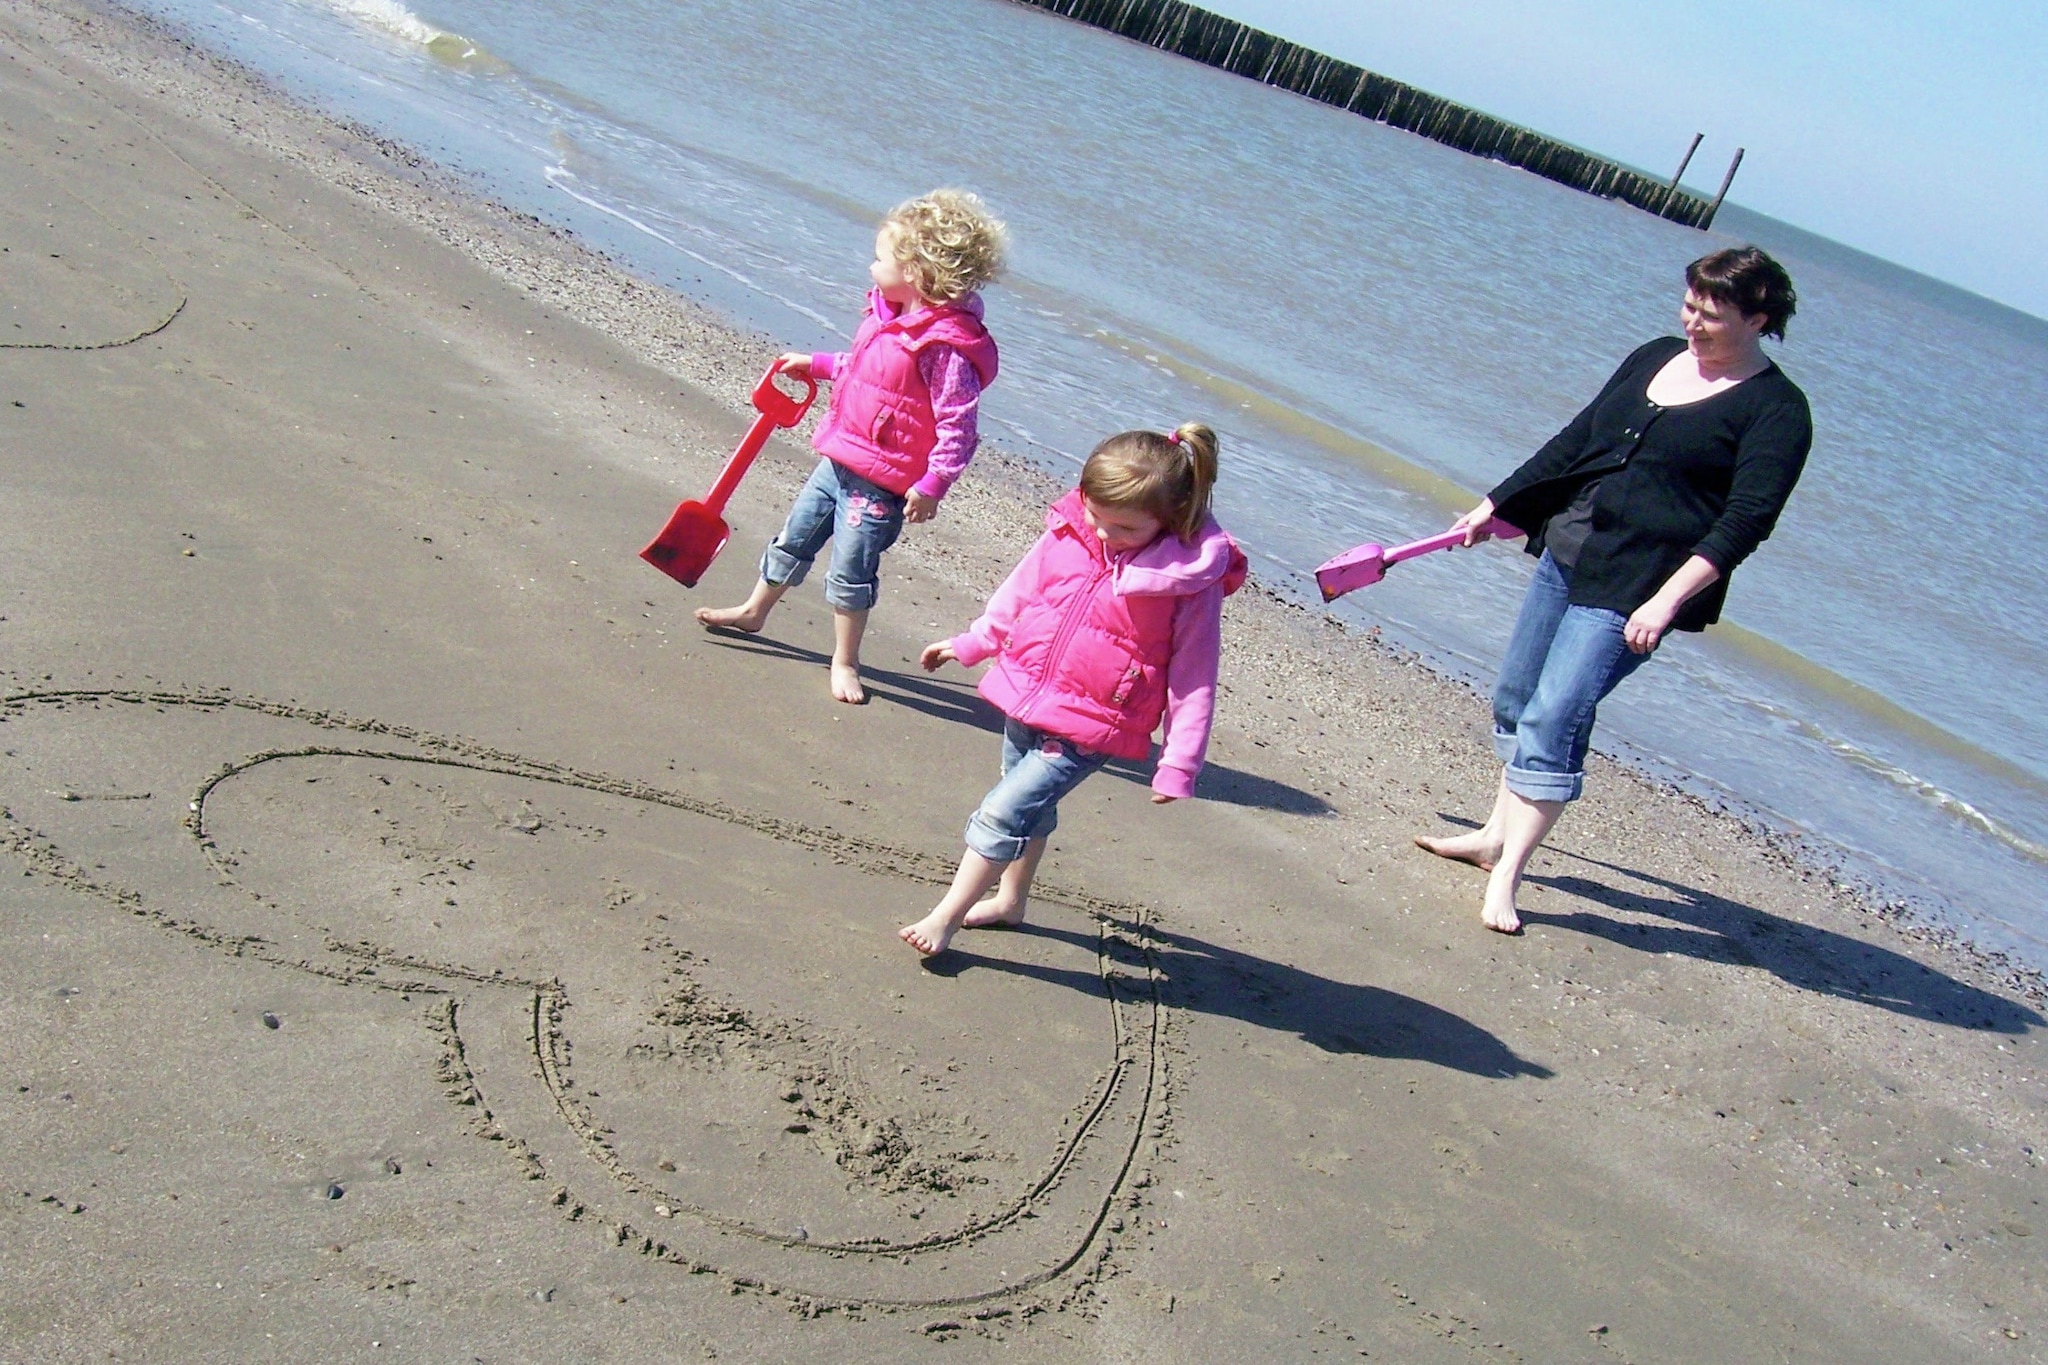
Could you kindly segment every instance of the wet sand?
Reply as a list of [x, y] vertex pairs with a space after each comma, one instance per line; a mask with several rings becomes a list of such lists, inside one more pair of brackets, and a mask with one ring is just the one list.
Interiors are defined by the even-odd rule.
[[1407, 836], [1483, 810], [1493, 777], [1479, 698], [1395, 653], [1255, 589], [1229, 607], [1222, 711], [1202, 800], [1153, 809], [1139, 768], [1111, 769], [1070, 799], [1028, 930], [963, 934], [959, 951], [922, 965], [892, 935], [934, 899], [997, 757], [994, 721], [963, 674], [919, 675], [916, 648], [964, 622], [1037, 527], [1046, 477], [993, 451], [893, 556], [867, 645], [872, 704], [832, 704], [822, 668], [830, 621], [813, 585], [752, 640], [695, 630], [691, 607], [737, 599], [809, 459], [779, 440], [733, 503], [734, 540], [699, 592], [687, 594], [633, 557], [679, 496], [700, 492], [739, 434], [745, 387], [775, 346], [625, 275], [536, 223], [471, 200], [429, 165], [287, 103], [159, 31], [68, 0], [0, 0], [0, 419], [5, 457], [0, 935], [0, 1358], [51, 1360], [746, 1359], [2041, 1360], [2042, 1016], [2017, 979], [1888, 922], [1739, 822], [1606, 763], [1535, 868], [1519, 939], [1478, 927], [1479, 875], [1413, 851]]

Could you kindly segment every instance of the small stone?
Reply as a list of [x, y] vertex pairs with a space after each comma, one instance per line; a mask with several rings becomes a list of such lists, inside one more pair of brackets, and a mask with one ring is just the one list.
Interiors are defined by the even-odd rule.
[[281, 1020], [274, 1012], [264, 1011], [260, 1016], [261, 1022], [266, 1028], [274, 1030], [281, 1028]]
[[120, 1155], [125, 1153], [128, 1149], [128, 1144], [125, 1142], [117, 1142], [110, 1145], [108, 1150], [111, 1154]]
[[187, 547], [181, 551], [183, 557], [195, 557], [196, 553], [194, 549]]
[[665, 1158], [657, 1162], [657, 1168], [663, 1171], [672, 1173], [678, 1170], [676, 1163], [671, 1160]]
[[324, 1198], [330, 1201], [340, 1200], [346, 1193], [345, 1189], [340, 1183], [330, 1183], [325, 1187]]
[[934, 1335], [946, 1332], [960, 1332], [961, 1324], [954, 1320], [936, 1320], [924, 1324], [922, 1330], [926, 1335]]
[[1588, 1334], [1597, 1336], [1607, 1334], [1609, 1330], [1608, 1324], [1601, 1323], [1593, 1325], [1586, 1329]]
[[2002, 1224], [2003, 1230], [2011, 1236], [2023, 1238], [2031, 1235], [2031, 1227], [2023, 1222], [2013, 1221], [2008, 1221]]
[[551, 1195], [550, 1202], [557, 1207], [567, 1204], [569, 1192], [565, 1186], [556, 1186]]
[[395, 1176], [403, 1173], [403, 1165], [397, 1157], [388, 1157], [383, 1164], [386, 1173]]
[[82, 993], [82, 988], [67, 985], [57, 988], [55, 992], [56, 996], [61, 999], [68, 999]]
[[533, 1300], [538, 1303], [551, 1303], [555, 1292], [553, 1288], [535, 1289], [532, 1295]]
[[673, 1216], [673, 1212], [669, 1205], [663, 1204], [657, 1204], [654, 1208], [654, 1212], [658, 1217], [669, 1218]]

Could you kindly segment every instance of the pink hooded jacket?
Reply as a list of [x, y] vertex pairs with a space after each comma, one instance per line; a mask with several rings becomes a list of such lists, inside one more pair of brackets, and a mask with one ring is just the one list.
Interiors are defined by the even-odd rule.
[[1163, 796], [1189, 798], [1204, 758], [1213, 716], [1223, 598], [1243, 584], [1248, 565], [1242, 552], [1211, 516], [1190, 545], [1169, 532], [1135, 553], [1110, 558], [1084, 518], [1080, 490], [1073, 490], [1047, 511], [1047, 530], [996, 591], [982, 615], [950, 644], [958, 661], [969, 666], [995, 658], [978, 691], [1011, 719], [1093, 750], [1128, 759], [1144, 759], [1163, 717], [1166, 734], [1151, 788]]
[[899, 311], [875, 290], [846, 356], [814, 356], [813, 375], [834, 384], [828, 409], [811, 442], [819, 453], [900, 497], [924, 480], [939, 434], [932, 393], [919, 364], [919, 352], [937, 343], [953, 347], [971, 362], [984, 388], [995, 379], [999, 363], [995, 343], [981, 322], [982, 302], [974, 294], [952, 304]]

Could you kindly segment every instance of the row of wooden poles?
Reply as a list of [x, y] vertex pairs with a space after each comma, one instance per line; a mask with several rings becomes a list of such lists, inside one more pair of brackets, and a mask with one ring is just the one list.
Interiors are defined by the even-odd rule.
[[1711, 202], [1679, 187], [1679, 175], [1667, 183], [1547, 137], [1178, 0], [1014, 0], [1031, 6], [1435, 140], [1459, 150], [1507, 163], [1584, 192], [1621, 201], [1670, 220], [1701, 229], [1709, 228], [1743, 156], [1739, 150], [1718, 193]]

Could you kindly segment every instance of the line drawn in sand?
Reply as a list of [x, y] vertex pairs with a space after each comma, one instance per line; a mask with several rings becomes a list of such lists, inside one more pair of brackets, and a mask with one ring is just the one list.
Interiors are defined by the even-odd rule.
[[[607, 1227], [612, 1244], [785, 1301], [800, 1313], [957, 1307], [987, 1321], [1030, 1315], [1064, 1281], [1074, 1293], [1103, 1262], [1122, 1207], [1135, 1202], [1139, 1159], [1160, 1131], [1165, 1082], [1160, 987], [1147, 910], [1043, 883], [1034, 899], [1091, 916], [1098, 932], [1096, 963], [1109, 1016], [1108, 1063], [1060, 1125], [1048, 1156], [953, 1225], [915, 1234], [813, 1235], [800, 1223], [772, 1227], [675, 1186], [679, 1178], [625, 1151], [600, 1095], [575, 1080], [568, 1018], [582, 1003], [559, 977], [453, 961], [324, 928], [320, 952], [300, 956], [248, 913], [303, 915], [308, 909], [248, 883], [250, 851], [223, 846], [219, 805], [257, 776], [312, 783], [371, 772], [388, 789], [394, 772], [530, 784], [719, 823], [861, 875], [943, 887], [953, 867], [936, 856], [619, 777], [526, 758], [471, 741], [330, 711], [225, 692], [96, 689], [20, 691], [0, 699], [0, 724], [50, 720], [72, 731], [111, 720], [235, 717], [323, 731], [319, 742], [265, 747], [220, 764], [196, 782], [179, 825], [212, 870], [222, 906], [178, 905], [96, 870], [8, 808], [0, 811], [0, 843], [35, 874], [233, 956], [343, 984], [429, 998], [426, 1024], [442, 1041], [438, 1078], [478, 1135], [500, 1144], [526, 1178], [553, 1181], [550, 1205], [563, 1216]], [[969, 1150], [921, 1150], [904, 1134], [918, 1116], [896, 1113], [855, 1079], [805, 1063], [791, 1074], [789, 1127], [856, 1190], [949, 1189], [976, 1155]], [[761, 1070], [775, 1047], [816, 1050], [816, 1027], [739, 1006], [699, 978], [703, 960], [663, 932], [638, 945], [662, 979], [646, 992], [647, 1018], [609, 1022], [642, 1030], [635, 1063], [728, 1064], [727, 1049], [749, 1070]], [[79, 782], [56, 793], [35, 785], [24, 794], [73, 821], [145, 815], [161, 801], [90, 812], [75, 804]], [[522, 1064], [476, 1070], [474, 1054], [517, 1042]], [[499, 825], [529, 837], [549, 825], [521, 798], [521, 815]], [[478, 805], [477, 790], [431, 792], [457, 807]], [[321, 887], [324, 910], [358, 893]], [[386, 827], [404, 824], [381, 806], [371, 808]], [[524, 1090], [499, 1078], [537, 1074]]]

